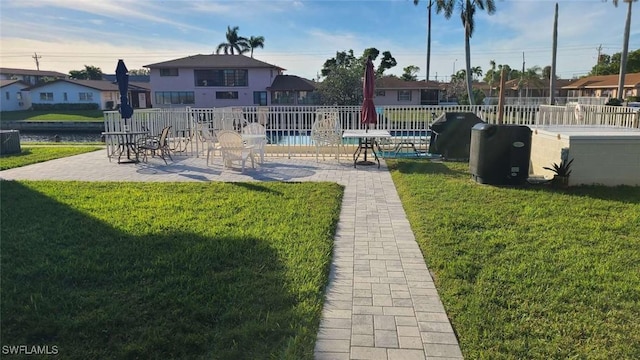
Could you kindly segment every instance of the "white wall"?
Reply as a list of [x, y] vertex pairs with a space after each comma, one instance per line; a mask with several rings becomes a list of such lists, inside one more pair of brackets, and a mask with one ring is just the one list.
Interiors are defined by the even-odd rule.
[[[28, 109], [31, 105], [30, 94], [26, 91], [21, 91], [21, 89], [25, 88], [25, 84], [19, 83], [14, 83], [1, 88], [0, 107], [0, 111], [11, 111], [24, 110]], [[22, 99], [18, 99], [18, 92], [22, 95]]]
[[[37, 104], [39, 103], [44, 104], [71, 103], [95, 103], [99, 104], [101, 110], [105, 108], [105, 101], [102, 96], [102, 91], [67, 82], [53, 82], [31, 90], [31, 99], [32, 103]], [[53, 93], [53, 100], [50, 101], [40, 100], [40, 93]], [[88, 101], [81, 101], [79, 95], [81, 93], [92, 93], [92, 100]], [[64, 94], [67, 93], [67, 98], [65, 101]]]

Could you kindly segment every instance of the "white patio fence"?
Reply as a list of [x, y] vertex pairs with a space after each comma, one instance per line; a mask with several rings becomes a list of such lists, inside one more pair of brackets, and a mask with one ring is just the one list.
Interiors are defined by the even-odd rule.
[[[259, 122], [266, 126], [268, 141], [266, 156], [315, 156], [316, 150], [309, 138], [316, 110], [322, 106], [274, 106], [266, 107], [250, 106], [233, 108], [201, 108], [137, 109], [127, 123], [128, 128], [133, 131], [147, 131], [151, 134], [159, 134], [163, 127], [171, 125], [170, 140], [175, 156], [202, 156], [202, 152], [206, 147], [200, 133], [201, 129], [231, 129], [239, 131], [247, 122]], [[429, 126], [441, 115], [446, 112], [472, 112], [486, 122], [497, 123], [497, 106], [487, 105], [461, 106], [377, 106], [378, 120], [376, 129], [389, 130], [394, 139], [406, 144], [410, 144], [409, 151], [426, 151], [429, 134]], [[511, 105], [504, 108], [503, 123], [533, 126], [540, 125], [598, 125], [638, 127], [638, 113], [621, 107], [581, 105], [580, 114], [576, 117], [575, 106], [537, 106]], [[363, 129], [360, 120], [360, 106], [331, 106], [339, 112], [342, 129]], [[105, 112], [105, 131], [124, 131], [124, 123], [117, 111]], [[107, 142], [108, 150], [117, 146], [117, 136]], [[345, 144], [344, 155], [350, 155], [349, 151], [353, 144]]]

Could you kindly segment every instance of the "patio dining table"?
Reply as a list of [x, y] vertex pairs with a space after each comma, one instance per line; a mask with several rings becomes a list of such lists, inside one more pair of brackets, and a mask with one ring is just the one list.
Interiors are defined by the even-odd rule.
[[[148, 135], [148, 131], [111, 131], [102, 133], [105, 137], [105, 143], [110, 144], [114, 143], [108, 139], [111, 137], [115, 137], [116, 146], [109, 153], [109, 144], [107, 148], [109, 160], [117, 155], [119, 164], [126, 163], [138, 163], [139, 161], [137, 145], [137, 139], [142, 136]], [[122, 159], [123, 155], [127, 158]]]
[[[364, 165], [371, 165], [375, 164], [374, 162], [367, 160], [367, 153], [370, 148], [379, 169], [380, 167], [380, 161], [376, 152], [376, 147], [380, 152], [380, 147], [377, 141], [378, 138], [390, 138], [391, 134], [385, 130], [378, 130], [370, 129], [368, 130], [345, 130], [342, 135], [343, 139], [354, 138], [358, 138], [358, 146], [353, 154], [354, 168], [355, 168], [357, 164]], [[364, 160], [358, 161], [360, 155], [364, 155]]]

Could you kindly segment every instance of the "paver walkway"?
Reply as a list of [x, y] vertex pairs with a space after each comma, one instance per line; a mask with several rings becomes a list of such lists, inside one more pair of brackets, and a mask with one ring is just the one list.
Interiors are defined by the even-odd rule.
[[410, 227], [395, 187], [383, 161], [380, 170], [374, 166], [353, 168], [352, 163], [306, 159], [268, 158], [262, 167], [240, 171], [223, 169], [219, 161], [206, 167], [204, 158], [177, 158], [167, 166], [160, 160], [152, 158], [148, 164], [119, 164], [107, 161], [105, 151], [99, 151], [0, 172], [0, 179], [31, 179], [105, 181], [330, 181], [345, 185], [343, 202], [335, 239], [333, 260], [315, 352], [315, 359], [461, 359], [462, 355], [456, 338]]

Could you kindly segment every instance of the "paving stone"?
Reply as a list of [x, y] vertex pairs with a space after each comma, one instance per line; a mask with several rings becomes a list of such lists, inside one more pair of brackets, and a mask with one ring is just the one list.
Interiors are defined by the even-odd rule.
[[351, 338], [351, 346], [373, 347], [374, 345], [374, 335], [354, 334]]
[[396, 330], [396, 325], [394, 316], [382, 315], [374, 315], [374, 329], [391, 330]]
[[425, 347], [426, 355], [429, 357], [445, 357], [462, 358], [462, 354], [458, 345], [433, 344]]
[[374, 334], [375, 342], [375, 347], [392, 347], [396, 348], [399, 346], [398, 341], [398, 336], [396, 331], [392, 330], [375, 330]]
[[453, 332], [420, 332], [421, 337], [423, 343], [434, 344], [447, 344], [454, 345], [458, 344], [457, 338]]
[[322, 339], [317, 339], [315, 346], [315, 352], [348, 352], [350, 348], [350, 340], [344, 340]]
[[424, 349], [422, 339], [419, 337], [411, 337], [399, 336], [398, 338], [399, 342], [399, 346], [400, 348], [411, 349]]
[[355, 360], [359, 359], [366, 360], [387, 360], [387, 350], [383, 348], [365, 347], [351, 347], [350, 358]]
[[388, 360], [426, 360], [425, 354], [423, 350], [399, 349], [388, 349]]

